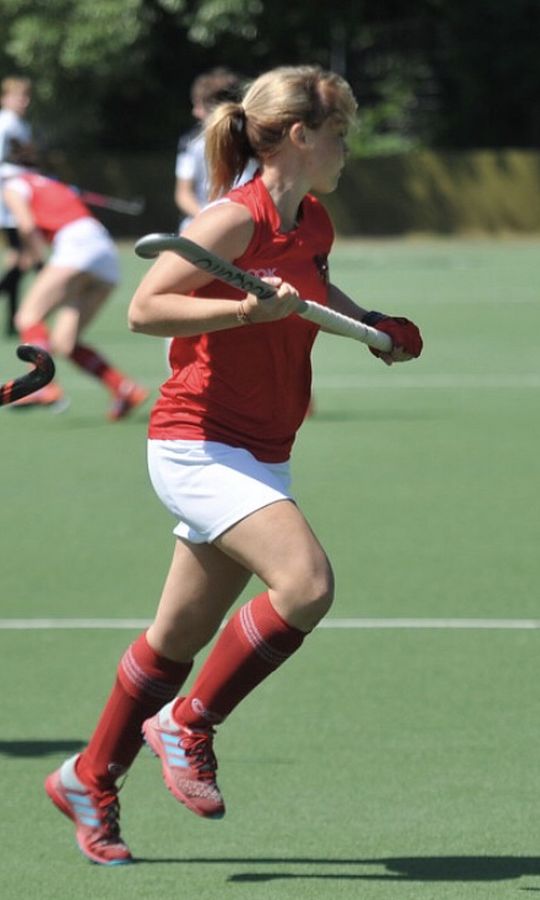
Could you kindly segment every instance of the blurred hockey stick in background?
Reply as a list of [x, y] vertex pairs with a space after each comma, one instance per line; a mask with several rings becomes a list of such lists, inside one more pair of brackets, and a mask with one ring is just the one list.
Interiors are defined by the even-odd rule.
[[25, 374], [0, 385], [0, 406], [7, 405], [35, 392], [46, 385], [53, 379], [55, 372], [55, 365], [49, 354], [41, 348], [30, 344], [21, 344], [16, 351], [17, 355], [21, 360], [33, 363], [34, 368]]
[[71, 184], [72, 189], [76, 191], [81, 200], [91, 206], [109, 210], [123, 214], [135, 216], [139, 215], [144, 211], [145, 205], [145, 199], [141, 197], [134, 198], [131, 200], [126, 200], [99, 193], [94, 191], [90, 191]]

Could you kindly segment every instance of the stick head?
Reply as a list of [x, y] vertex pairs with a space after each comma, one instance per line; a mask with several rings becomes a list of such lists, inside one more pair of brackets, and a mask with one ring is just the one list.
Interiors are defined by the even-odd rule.
[[135, 245], [135, 253], [144, 258], [153, 258], [161, 252], [172, 251], [188, 262], [219, 280], [232, 285], [242, 291], [255, 293], [260, 299], [270, 299], [274, 297], [275, 290], [257, 277], [239, 268], [231, 262], [225, 260], [182, 235], [159, 233], [153, 233], [140, 238]]
[[34, 368], [25, 374], [0, 385], [0, 407], [12, 403], [34, 392], [48, 384], [55, 375], [55, 367], [53, 361], [49, 354], [41, 348], [30, 344], [24, 344], [17, 347], [17, 355], [19, 359], [33, 364]]
[[144, 236], [137, 240], [135, 247], [135, 253], [142, 258], [149, 259], [157, 258], [159, 253], [167, 249], [166, 242], [177, 236], [164, 233], [152, 233]]
[[40, 378], [43, 386], [53, 379], [55, 372], [55, 365], [50, 355], [43, 348], [28, 344], [23, 344], [18, 346], [16, 351], [18, 358], [26, 362], [29, 362], [35, 365], [40, 374]]

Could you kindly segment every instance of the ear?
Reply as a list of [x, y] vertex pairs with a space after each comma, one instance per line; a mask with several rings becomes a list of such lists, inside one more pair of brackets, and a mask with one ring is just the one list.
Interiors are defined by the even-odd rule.
[[308, 138], [306, 132], [306, 128], [302, 122], [295, 122], [291, 127], [289, 133], [290, 138], [293, 144], [300, 147], [305, 147], [308, 142]]

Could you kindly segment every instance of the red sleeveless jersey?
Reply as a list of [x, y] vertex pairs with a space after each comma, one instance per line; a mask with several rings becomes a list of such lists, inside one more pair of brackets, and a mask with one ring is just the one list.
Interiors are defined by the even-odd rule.
[[[258, 459], [268, 462], [282, 462], [289, 458], [296, 433], [304, 418], [311, 394], [311, 349], [319, 328], [295, 314], [279, 321], [242, 327], [173, 340], [170, 353], [172, 374], [162, 387], [150, 418], [149, 437], [157, 439], [193, 439], [217, 441], [247, 449]], [[254, 233], [246, 252], [234, 261], [238, 266], [259, 276], [276, 275], [295, 286], [302, 297], [326, 305], [328, 291], [327, 260], [334, 236], [332, 224], [323, 206], [310, 194], [302, 201], [298, 225], [291, 231], [281, 234], [278, 212], [260, 176], [253, 180], [229, 193], [227, 199], [247, 206], [254, 221]], [[228, 298], [237, 301], [245, 295], [229, 285], [215, 280], [193, 294], [197, 296]]]
[[50, 242], [61, 228], [70, 223], [79, 219], [92, 216], [90, 210], [79, 198], [74, 190], [68, 186], [56, 180], [35, 173], [28, 173], [17, 176], [30, 186], [29, 203], [36, 225], [42, 232], [46, 240]]

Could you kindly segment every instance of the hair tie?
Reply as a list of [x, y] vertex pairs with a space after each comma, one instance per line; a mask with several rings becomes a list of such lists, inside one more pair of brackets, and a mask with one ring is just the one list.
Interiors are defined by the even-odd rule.
[[240, 133], [244, 130], [246, 123], [246, 113], [244, 107], [240, 105], [235, 111], [233, 115], [233, 125], [236, 131]]

